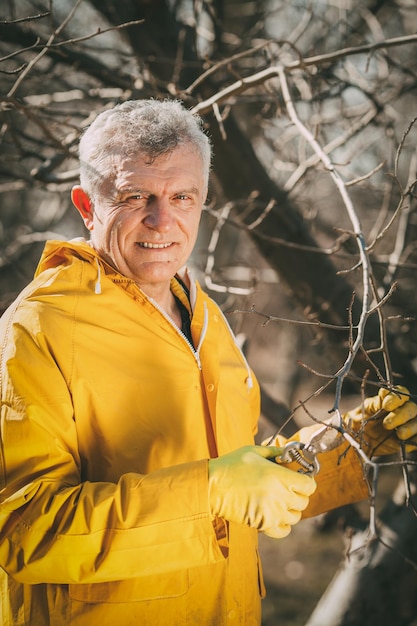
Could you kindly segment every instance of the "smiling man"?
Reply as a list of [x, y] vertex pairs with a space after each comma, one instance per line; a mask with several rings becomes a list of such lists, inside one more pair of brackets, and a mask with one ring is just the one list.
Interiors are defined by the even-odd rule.
[[[201, 289], [185, 267], [195, 243], [202, 209], [207, 195], [211, 148], [200, 122], [178, 102], [147, 100], [125, 103], [99, 115], [80, 141], [80, 183], [71, 195], [90, 235], [90, 240], [48, 241], [33, 280], [6, 312], [0, 323], [3, 338], [0, 359], [1, 410], [0, 481], [0, 621], [3, 626], [215, 626], [227, 624], [259, 626], [261, 619], [260, 601], [264, 591], [257, 555], [257, 531], [276, 538], [285, 537], [302, 516], [317, 485], [314, 479], [273, 462], [282, 449], [253, 445], [260, 408], [258, 385], [218, 306]], [[367, 496], [359, 461], [353, 452], [330, 459], [321, 494], [310, 514], [339, 505], [340, 497], [356, 500]], [[410, 406], [404, 394], [398, 404]]]
[[[196, 148], [191, 145], [181, 145], [171, 152], [150, 158], [140, 153], [132, 157], [118, 159], [109, 178], [89, 191], [89, 185], [74, 188], [72, 194], [73, 201], [83, 218], [85, 225], [91, 233], [91, 243], [100, 256], [121, 273], [135, 281], [147, 295], [152, 297], [175, 321], [179, 322], [179, 312], [170, 288], [171, 279], [187, 261], [196, 241], [202, 208], [207, 195], [207, 173], [204, 169], [204, 163]], [[83, 141], [89, 141], [88, 136]]]

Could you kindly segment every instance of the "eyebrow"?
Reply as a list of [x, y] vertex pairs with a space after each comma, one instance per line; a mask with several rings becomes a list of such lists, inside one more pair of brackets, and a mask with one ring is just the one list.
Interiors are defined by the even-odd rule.
[[115, 188], [115, 190], [113, 198], [115, 202], [121, 201], [127, 196], [142, 193], [150, 193], [145, 190], [146, 189], [135, 187], [126, 187], [122, 188]]
[[[153, 196], [156, 194], [144, 188], [134, 187], [125, 187], [120, 189], [116, 189], [115, 199], [120, 199], [128, 195], [133, 195], [137, 194], [142, 193]], [[199, 195], [200, 191], [197, 187], [193, 186], [189, 188], [181, 188], [172, 193], [175, 195], [184, 194]]]
[[198, 188], [193, 186], [194, 187], [188, 188], [180, 189], [175, 192], [175, 194], [183, 194], [198, 195], [200, 192]]

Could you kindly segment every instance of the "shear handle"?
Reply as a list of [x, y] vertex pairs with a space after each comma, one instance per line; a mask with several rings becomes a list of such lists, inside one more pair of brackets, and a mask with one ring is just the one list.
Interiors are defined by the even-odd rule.
[[287, 443], [284, 447], [282, 455], [280, 457], [280, 462], [286, 463], [297, 462], [300, 466], [299, 472], [313, 476], [317, 474], [320, 468], [320, 465], [316, 455], [308, 453], [308, 456], [304, 451], [305, 447], [306, 447], [304, 443], [297, 441], [292, 441]]

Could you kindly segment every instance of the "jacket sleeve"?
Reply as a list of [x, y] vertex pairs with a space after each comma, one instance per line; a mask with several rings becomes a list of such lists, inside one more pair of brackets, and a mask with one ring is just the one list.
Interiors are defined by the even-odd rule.
[[20, 325], [15, 324], [3, 334], [13, 333], [3, 347], [0, 373], [1, 399], [0, 498], [0, 566], [18, 581], [30, 584], [42, 583], [96, 583], [166, 572], [215, 562], [224, 559], [216, 538], [208, 508], [208, 469], [206, 460], [166, 468], [143, 475], [132, 473], [123, 475], [117, 483], [82, 482], [77, 442], [76, 423], [68, 387], [49, 349], [48, 342], [42, 331], [30, 334]]

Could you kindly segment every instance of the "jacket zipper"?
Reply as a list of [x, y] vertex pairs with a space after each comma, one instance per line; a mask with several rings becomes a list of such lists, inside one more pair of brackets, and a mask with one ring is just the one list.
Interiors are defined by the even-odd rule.
[[202, 330], [199, 343], [196, 350], [194, 347], [179, 327], [175, 323], [172, 319], [160, 305], [151, 297], [147, 296], [149, 300], [153, 305], [171, 325], [179, 335], [186, 343], [190, 349], [195, 359], [200, 371], [202, 369], [201, 364], [200, 356], [199, 352], [206, 333], [208, 319], [206, 307], [204, 302], [204, 313], [205, 311], [203, 328]]

